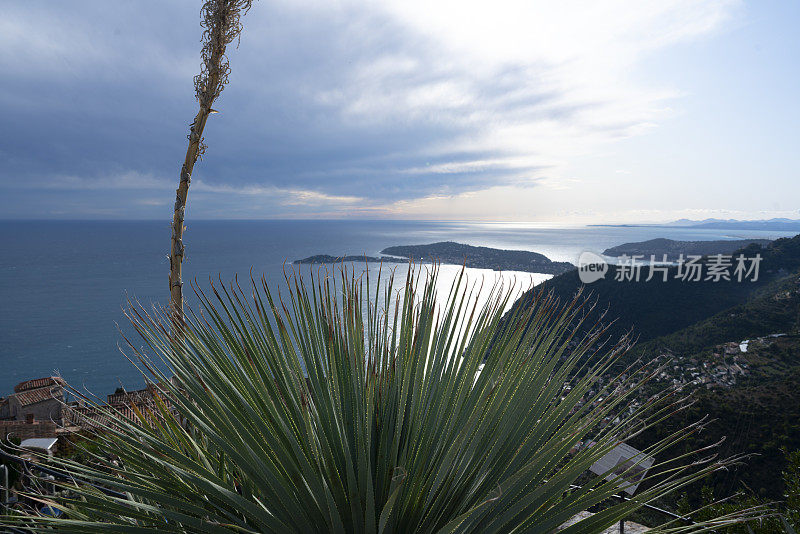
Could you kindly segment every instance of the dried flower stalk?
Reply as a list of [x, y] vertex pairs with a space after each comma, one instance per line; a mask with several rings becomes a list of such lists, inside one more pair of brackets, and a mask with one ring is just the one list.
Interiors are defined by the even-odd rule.
[[172, 317], [176, 327], [183, 325], [183, 296], [182, 265], [185, 254], [183, 239], [186, 202], [193, 169], [198, 157], [202, 157], [206, 147], [202, 136], [209, 114], [217, 112], [211, 108], [227, 84], [230, 70], [225, 48], [240, 36], [242, 30], [241, 17], [251, 8], [252, 0], [206, 0], [201, 10], [203, 32], [202, 65], [201, 72], [194, 79], [199, 110], [191, 125], [185, 159], [181, 169], [174, 207], [170, 253], [170, 269], [169, 282]]

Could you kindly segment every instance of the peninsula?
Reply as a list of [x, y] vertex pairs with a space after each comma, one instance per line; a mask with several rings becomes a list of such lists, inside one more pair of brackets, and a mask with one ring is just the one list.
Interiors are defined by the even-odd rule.
[[507, 250], [474, 246], [453, 242], [439, 242], [430, 244], [397, 246], [387, 247], [381, 251], [382, 256], [350, 255], [343, 256], [317, 255], [295, 261], [294, 264], [311, 264], [353, 262], [405, 262], [412, 261], [425, 263], [438, 262], [445, 264], [465, 265], [466, 267], [510, 271], [517, 271], [550, 274], [559, 274], [576, 268], [569, 262], [555, 262], [543, 255], [535, 252], [518, 250]]

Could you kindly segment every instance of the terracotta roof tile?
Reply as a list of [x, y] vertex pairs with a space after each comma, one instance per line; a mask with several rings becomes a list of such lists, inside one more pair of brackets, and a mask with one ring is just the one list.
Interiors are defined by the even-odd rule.
[[13, 394], [22, 406], [26, 406], [60, 397], [62, 392], [61, 387], [41, 387], [36, 389], [26, 390]]
[[149, 402], [153, 400], [152, 391], [148, 388], [139, 390], [107, 395], [107, 402], [112, 405], [124, 403], [138, 403]]
[[[74, 425], [89, 429], [100, 429], [106, 426], [112, 426], [116, 420], [125, 419], [136, 422], [140, 421], [131, 403], [115, 403], [101, 407], [94, 406], [71, 406], [66, 410], [65, 421], [65, 426]], [[136, 407], [148, 423], [163, 419], [152, 399], [151, 402], [136, 403]], [[166, 399], [165, 406], [170, 407], [171, 403]], [[114, 411], [109, 412], [109, 408]]]
[[34, 379], [19, 383], [18, 385], [14, 387], [14, 392], [19, 393], [28, 390], [58, 385], [63, 387], [65, 384], [64, 380], [60, 377], [45, 377], [43, 378]]

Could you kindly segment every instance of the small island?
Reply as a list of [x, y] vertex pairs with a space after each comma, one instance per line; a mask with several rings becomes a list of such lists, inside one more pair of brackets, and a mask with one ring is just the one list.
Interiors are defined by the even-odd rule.
[[385, 256], [378, 257], [363, 255], [353, 255], [335, 256], [324, 254], [311, 256], [306, 258], [295, 260], [293, 264], [321, 264], [344, 263], [364, 262], [403, 263], [409, 261], [404, 258]]
[[411, 245], [387, 247], [381, 251], [382, 256], [378, 257], [362, 255], [347, 255], [343, 256], [317, 255], [295, 261], [294, 264], [315, 264], [353, 262], [365, 262], [404, 263], [410, 261], [425, 263], [440, 262], [444, 264], [464, 265], [471, 268], [491, 269], [501, 271], [519, 271], [557, 275], [575, 268], [571, 263], [553, 261], [541, 254], [535, 252], [518, 250], [507, 250], [474, 246], [453, 242], [439, 242], [425, 245]]

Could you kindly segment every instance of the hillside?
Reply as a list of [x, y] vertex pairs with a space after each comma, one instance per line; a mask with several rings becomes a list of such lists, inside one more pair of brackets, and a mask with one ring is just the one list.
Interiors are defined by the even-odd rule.
[[[641, 339], [628, 356], [627, 363], [638, 357], [669, 363], [654, 381], [640, 392], [642, 399], [670, 385], [680, 386], [685, 394], [692, 394], [697, 400], [689, 410], [675, 415], [631, 442], [635, 446], [644, 446], [707, 415], [711, 419], [704, 432], [676, 450], [666, 451], [665, 455], [676, 454], [703, 445], [710, 445], [725, 437], [721, 455], [752, 454], [742, 467], [716, 475], [689, 489], [689, 496], [696, 504], [702, 485], [710, 485], [718, 497], [745, 490], [767, 499], [782, 498], [781, 472], [786, 466], [784, 451], [800, 450], [800, 236], [779, 240], [762, 250], [763, 270], [758, 282], [682, 283], [678, 281], [616, 282], [613, 268], [604, 279], [586, 287], [611, 318], [620, 317], [620, 324], [611, 329], [614, 336], [631, 327]], [[544, 284], [564, 298], [581, 286], [576, 273], [566, 273]], [[755, 252], [758, 245], [750, 245], [742, 252], [747, 255]]]
[[[582, 284], [576, 270], [559, 275], [541, 284], [538, 289], [554, 292], [562, 301], [570, 299], [581, 289], [597, 303], [594, 319], [599, 319], [602, 312], [608, 310], [605, 321], [616, 320], [609, 330], [611, 337], [618, 337], [631, 329], [642, 343], [681, 330], [730, 308], [744, 303], [757, 295], [759, 290], [795, 271], [800, 270], [800, 235], [790, 238], [777, 239], [764, 249], [754, 243], [738, 251], [748, 257], [761, 256], [758, 281], [746, 281], [739, 282], [735, 279], [718, 281], [706, 280], [695, 282], [678, 279], [678, 267], [668, 268], [668, 280], [663, 282], [660, 273], [647, 283], [647, 267], [643, 269], [640, 281], [619, 281], [615, 279], [620, 272], [620, 267], [610, 266], [609, 271], [604, 278], [588, 285]], [[532, 293], [522, 297], [514, 306], [525, 306]], [[708, 260], [704, 258], [703, 265], [707, 268]]]
[[[606, 310], [605, 324], [617, 320], [609, 329], [609, 336], [614, 339], [630, 330], [639, 341], [622, 364], [638, 357], [668, 364], [656, 379], [639, 392], [639, 402], [668, 386], [680, 386], [684, 393], [694, 395], [697, 401], [689, 410], [675, 415], [630, 442], [634, 446], [644, 446], [707, 415], [710, 420], [704, 432], [681, 446], [680, 450], [665, 451], [664, 455], [674, 455], [702, 445], [710, 445], [725, 437], [721, 455], [752, 454], [743, 467], [718, 474], [689, 488], [688, 496], [697, 505], [702, 485], [710, 485], [718, 497], [749, 489], [762, 498], [781, 499], [783, 491], [781, 473], [787, 463], [783, 450], [800, 450], [800, 236], [776, 240], [763, 249], [759, 244], [750, 244], [740, 251], [747, 257], [762, 254], [758, 281], [687, 282], [676, 278], [677, 267], [669, 268], [666, 283], [659, 276], [646, 283], [647, 267], [640, 282], [614, 280], [620, 268], [611, 266], [604, 279], [585, 285], [580, 282], [577, 270], [554, 277], [534, 290], [551, 291], [563, 300], [570, 299], [581, 288], [597, 303], [593, 318], [598, 319]], [[529, 294], [518, 301], [514, 306], [525, 306]]]
[[[704, 432], [679, 450], [688, 450], [689, 446], [709, 445], [725, 438], [720, 454], [727, 456], [735, 454], [750, 454], [744, 465], [728, 472], [720, 473], [702, 483], [713, 487], [716, 495], [726, 496], [738, 491], [750, 489], [762, 498], [782, 499], [781, 471], [786, 467], [784, 451], [800, 450], [800, 337], [793, 335], [780, 337], [767, 336], [749, 343], [747, 352], [736, 355], [737, 367], [744, 367], [746, 374], [739, 377], [733, 385], [710, 385], [688, 386], [684, 391], [694, 393], [696, 402], [689, 410], [675, 415], [640, 437], [633, 445], [642, 445], [656, 440], [705, 416], [711, 419]], [[723, 347], [712, 347], [695, 354], [675, 354], [684, 367], [688, 362], [699, 367], [719, 365], [721, 360], [734, 357], [716, 350]], [[700, 484], [690, 490], [690, 496], [697, 498]], [[664, 452], [667, 456], [681, 451], [677, 450]]]
[[689, 241], [679, 241], [662, 238], [658, 238], [647, 241], [628, 243], [606, 249], [603, 254], [607, 256], [617, 257], [625, 255], [630, 256], [638, 255], [648, 259], [653, 255], [660, 262], [665, 254], [668, 261], [676, 261], [680, 255], [697, 255], [730, 254], [751, 244], [756, 244], [763, 247], [770, 244], [771, 240], [762, 239], [744, 240]]
[[792, 274], [777, 279], [754, 292], [749, 300], [671, 334], [651, 340], [634, 348], [630, 356], [646, 359], [669, 357], [673, 362], [659, 382], [679, 381], [686, 384], [684, 390], [695, 395], [696, 403], [688, 412], [676, 416], [640, 438], [649, 442], [707, 415], [712, 420], [695, 444], [711, 444], [725, 437], [722, 454], [753, 454], [742, 467], [703, 482], [713, 487], [716, 495], [728, 495], [746, 486], [763, 498], [780, 499], [782, 495], [781, 472], [785, 467], [784, 451], [800, 450], [800, 271]]
[[673, 333], [639, 344], [637, 351], [650, 351], [665, 347], [670, 350], [685, 353], [694, 353], [712, 345], [734, 340], [742, 340], [774, 333], [786, 333], [800, 330], [800, 276], [797, 272], [778, 279], [754, 292], [748, 301], [730, 308]]

